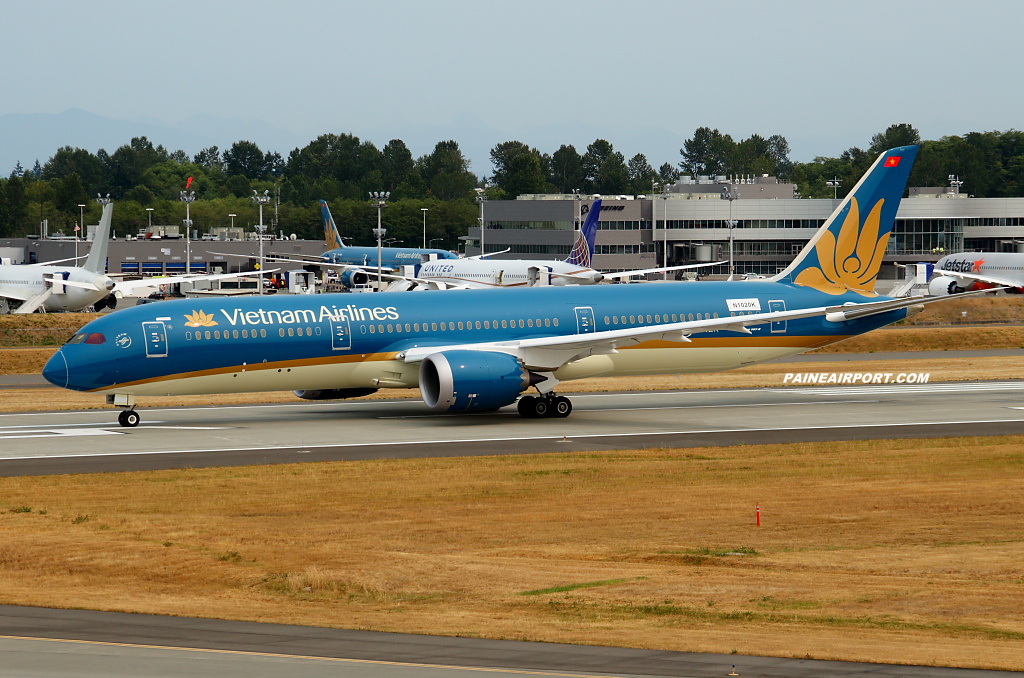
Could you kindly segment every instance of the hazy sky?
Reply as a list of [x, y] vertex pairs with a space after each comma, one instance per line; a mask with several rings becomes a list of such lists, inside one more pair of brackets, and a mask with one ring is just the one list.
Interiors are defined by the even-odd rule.
[[584, 145], [599, 133], [628, 155], [643, 150], [653, 162], [678, 161], [678, 141], [705, 124], [740, 138], [753, 133], [786, 135], [798, 161], [869, 143], [870, 135], [895, 122], [911, 122], [928, 138], [971, 131], [1020, 127], [1024, 100], [1020, 55], [1024, 2], [699, 2], [361, 2], [23, 2], [6, 4], [0, 24], [0, 113], [56, 113], [75, 106], [109, 118], [177, 123], [196, 114], [264, 121], [309, 139], [322, 132], [351, 132], [379, 144], [425, 126], [457, 131], [461, 121], [474, 118], [501, 137], [546, 146], [558, 139]]

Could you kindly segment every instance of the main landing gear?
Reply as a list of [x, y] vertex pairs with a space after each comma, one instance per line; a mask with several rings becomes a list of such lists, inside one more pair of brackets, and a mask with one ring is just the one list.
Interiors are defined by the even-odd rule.
[[140, 415], [133, 409], [131, 410], [124, 410], [119, 413], [118, 418], [118, 423], [123, 427], [133, 428], [138, 426], [140, 422]]
[[563, 396], [558, 396], [552, 393], [548, 393], [539, 397], [531, 396], [523, 396], [518, 402], [518, 412], [524, 418], [545, 418], [550, 417], [561, 418], [568, 417], [572, 410], [571, 400]]

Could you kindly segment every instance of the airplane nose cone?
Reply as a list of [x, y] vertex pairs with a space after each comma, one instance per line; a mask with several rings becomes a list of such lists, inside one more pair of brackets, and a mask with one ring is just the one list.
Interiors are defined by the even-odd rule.
[[45, 365], [42, 371], [42, 376], [51, 383], [62, 388], [66, 388], [68, 383], [68, 372], [66, 360], [61, 350], [58, 350]]

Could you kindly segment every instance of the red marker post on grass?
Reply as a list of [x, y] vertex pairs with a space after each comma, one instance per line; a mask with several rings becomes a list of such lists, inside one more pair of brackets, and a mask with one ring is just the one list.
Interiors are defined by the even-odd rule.
[[756, 526], [760, 527], [760, 515], [759, 502], [756, 502], [755, 507], [756, 505]]

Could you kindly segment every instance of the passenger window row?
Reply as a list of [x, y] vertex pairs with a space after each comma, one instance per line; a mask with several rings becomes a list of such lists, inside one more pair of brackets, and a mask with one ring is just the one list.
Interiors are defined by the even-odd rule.
[[[469, 321], [430, 323], [421, 323], [404, 324], [404, 333], [412, 333], [446, 331], [482, 329], [515, 328], [552, 327], [558, 327], [558, 318], [529, 318], [529, 319]], [[368, 331], [372, 334], [385, 333], [391, 334], [403, 332], [403, 324], [374, 325], [361, 326], [362, 334]]]
[[[257, 338], [257, 330], [253, 329], [251, 332], [247, 329], [243, 329], [240, 333], [239, 330], [224, 330], [223, 333], [219, 330], [209, 331], [211, 330], [201, 331], [197, 330], [194, 334], [194, 340], [198, 341], [201, 340], [219, 339], [244, 338]], [[264, 338], [267, 336], [265, 328], [259, 331], [259, 337]], [[186, 340], [193, 340], [192, 332], [186, 332]]]
[[718, 313], [714, 313], [696, 314], [691, 313], [687, 314], [663, 314], [631, 316], [627, 316], [604, 316], [604, 323], [606, 326], [613, 325], [619, 325], [658, 324], [672, 322], [682, 322], [718, 318]]

